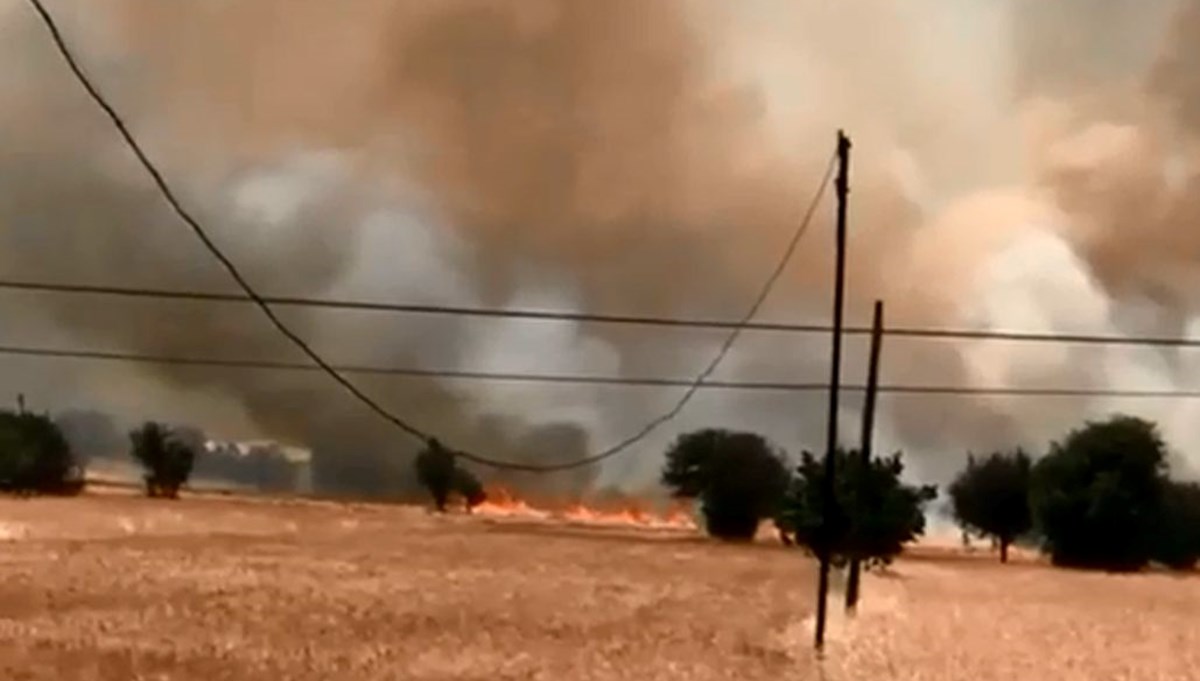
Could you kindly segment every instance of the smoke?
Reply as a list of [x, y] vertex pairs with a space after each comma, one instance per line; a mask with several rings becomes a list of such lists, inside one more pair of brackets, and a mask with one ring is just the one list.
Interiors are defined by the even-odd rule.
[[[733, 317], [743, 312], [773, 265], [825, 169], [838, 126], [854, 137], [849, 319], [862, 324], [875, 297], [883, 297], [891, 324], [1130, 334], [1184, 334], [1193, 326], [1200, 242], [1200, 159], [1195, 142], [1200, 130], [1200, 8], [1174, 0], [1086, 2], [909, 3], [649, 2], [297, 0], [197, 4], [63, 0], [51, 4], [84, 60], [215, 236], [262, 291], [287, 295], [336, 295], [415, 302], [538, 306], [621, 313]], [[231, 283], [169, 212], [63, 67], [22, 2], [0, 0], [0, 93], [10, 105], [0, 115], [0, 271], [13, 278], [228, 290]], [[391, 495], [410, 492], [412, 445], [319, 375], [35, 364], [5, 360], [6, 378], [43, 401], [197, 422], [228, 437], [270, 437], [315, 448], [316, 482], [326, 490]], [[289, 310], [285, 319], [335, 362], [688, 377], [705, 364], [721, 334]], [[678, 398], [676, 393], [638, 389], [498, 385], [373, 378], [360, 383], [384, 404], [460, 447], [523, 461], [569, 460], [623, 437]], [[938, 480], [961, 465], [965, 450], [1021, 444], [1035, 449], [1080, 419], [1119, 409], [1157, 418], [1183, 453], [1198, 447], [1189, 403], [895, 396], [881, 403], [880, 447], [906, 449], [918, 474]], [[24, 325], [29, 341], [178, 354], [273, 358], [296, 355], [249, 306], [96, 300], [4, 293], [2, 314]], [[1147, 350], [890, 340], [884, 352], [886, 383], [1184, 388], [1191, 355]], [[676, 423], [602, 471], [516, 483], [541, 492], [578, 495], [599, 484], [652, 482], [665, 442], [683, 429], [716, 424], [762, 430], [793, 451], [823, 442], [824, 396], [705, 392]], [[812, 321], [828, 318], [832, 205], [828, 199], [764, 315]], [[827, 338], [747, 334], [720, 373], [727, 377], [820, 381], [826, 378]], [[865, 348], [858, 340], [847, 344], [847, 381], [861, 381]], [[843, 434], [856, 438], [857, 403], [849, 399]]]

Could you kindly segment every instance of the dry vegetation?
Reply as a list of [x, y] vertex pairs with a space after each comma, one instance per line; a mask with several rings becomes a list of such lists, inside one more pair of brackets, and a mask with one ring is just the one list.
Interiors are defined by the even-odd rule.
[[987, 560], [927, 552], [898, 563], [893, 575], [868, 578], [862, 612], [852, 624], [836, 618], [823, 670], [809, 654], [813, 569], [807, 560], [772, 545], [722, 548], [677, 532], [585, 529], [552, 524], [434, 516], [409, 508], [208, 498], [166, 504], [109, 495], [69, 500], [0, 500], [0, 678], [9, 679], [576, 679], [723, 679], [788, 678], [1007, 679], [1025, 671], [1025, 678], [1092, 679], [1200, 679], [1200, 581], [1160, 575], [1113, 577], [1056, 571], [1031, 562], [1001, 567]]

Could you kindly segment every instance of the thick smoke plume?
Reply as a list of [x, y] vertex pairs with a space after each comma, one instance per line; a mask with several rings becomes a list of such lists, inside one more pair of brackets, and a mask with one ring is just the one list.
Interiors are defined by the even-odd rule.
[[[237, 3], [51, 2], [85, 62], [220, 241], [263, 292], [567, 308], [605, 312], [732, 317], [744, 311], [786, 242], [827, 164], [837, 127], [854, 135], [850, 320], [863, 323], [873, 299], [883, 297], [891, 324], [1132, 334], [1187, 334], [1194, 326], [1200, 223], [1200, 10], [1194, 2], [1117, 0], [1097, 10], [1085, 2], [909, 3], [554, 1], [259, 0]], [[64, 69], [22, 1], [0, 0], [0, 95], [15, 105], [0, 110], [0, 270], [13, 278], [228, 290], [230, 282], [168, 211]], [[131, 417], [154, 414], [203, 424], [228, 436], [271, 437], [315, 448], [319, 484], [330, 490], [394, 494], [412, 491], [408, 468], [413, 446], [318, 375], [5, 362], [6, 383], [58, 406], [95, 403]], [[685, 376], [703, 366], [719, 336], [606, 326], [580, 327], [287, 310], [286, 318], [332, 360], [356, 363]], [[388, 406], [453, 443], [502, 458], [549, 461], [576, 458], [627, 434], [677, 397], [661, 391], [369, 379], [362, 383]], [[119, 302], [4, 293], [5, 339], [177, 354], [275, 358], [294, 354], [248, 306]], [[883, 401], [882, 447], [905, 447], [921, 475], [938, 478], [961, 465], [966, 448], [1037, 446], [1080, 419], [1118, 408], [1158, 418], [1183, 454], [1200, 457], [1187, 402], [895, 397]], [[893, 340], [885, 349], [885, 380], [896, 383], [1181, 388], [1196, 359], [1184, 352], [979, 343], [933, 344]], [[823, 396], [705, 393], [675, 424], [608, 468], [538, 481], [545, 493], [580, 494], [598, 484], [650, 482], [666, 440], [681, 429], [713, 424], [762, 429], [793, 450], [822, 444]], [[810, 321], [828, 318], [832, 204], [828, 199], [766, 315]], [[827, 338], [750, 334], [730, 359], [725, 376], [824, 380]], [[861, 379], [864, 347], [849, 344], [848, 381]]]

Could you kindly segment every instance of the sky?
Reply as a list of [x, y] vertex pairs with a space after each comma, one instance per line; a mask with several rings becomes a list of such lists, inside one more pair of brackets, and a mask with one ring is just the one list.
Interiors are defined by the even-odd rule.
[[[1200, 10], [1191, 0], [913, 2], [583, 2], [535, 0], [526, 3], [276, 0], [202, 4], [47, 0], [80, 58], [182, 195], [257, 287], [272, 294], [673, 316], [740, 317], [761, 287], [823, 175], [839, 128], [852, 136], [848, 320], [861, 325], [878, 297], [895, 325], [1124, 335], [1196, 336], [1200, 201], [1200, 85], [1195, 81]], [[233, 285], [164, 205], [113, 131], [72, 80], [24, 1], [0, 0], [0, 96], [10, 103], [0, 114], [0, 274], [11, 279], [230, 291]], [[192, 423], [228, 439], [270, 438], [314, 448], [319, 478], [332, 488], [386, 493], [413, 486], [407, 463], [415, 447], [322, 377], [2, 358], [0, 392], [24, 392], [40, 409], [101, 408], [131, 423], [146, 417]], [[358, 364], [688, 378], [707, 365], [723, 337], [717, 332], [289, 310], [283, 316], [332, 361]], [[494, 457], [543, 462], [570, 460], [619, 441], [674, 404], [681, 389], [527, 385], [371, 378], [362, 385], [392, 408], [453, 444]], [[880, 404], [878, 449], [904, 449], [913, 477], [943, 483], [975, 451], [1024, 446], [1036, 452], [1084, 421], [1120, 411], [1158, 420], [1185, 475], [1200, 459], [1194, 400], [885, 396]], [[250, 308], [137, 302], [2, 292], [0, 340], [12, 344], [245, 358], [300, 359]], [[883, 356], [884, 383], [1170, 390], [1191, 388], [1195, 351], [888, 339]], [[791, 452], [824, 447], [824, 395], [702, 391], [680, 417], [602, 468], [519, 484], [573, 494], [605, 485], [652, 488], [665, 446], [680, 432], [705, 426], [757, 429]], [[830, 194], [761, 316], [771, 320], [828, 321], [834, 208]], [[714, 376], [724, 379], [822, 381], [828, 375], [828, 337], [747, 333]], [[867, 348], [847, 341], [846, 381], [862, 381]], [[860, 397], [849, 395], [843, 413], [845, 438], [857, 438]]]

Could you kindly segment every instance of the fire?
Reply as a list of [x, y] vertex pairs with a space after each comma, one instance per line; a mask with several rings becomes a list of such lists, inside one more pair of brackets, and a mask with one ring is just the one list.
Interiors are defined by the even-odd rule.
[[540, 509], [533, 508], [524, 501], [515, 497], [505, 489], [497, 487], [488, 489], [486, 500], [473, 508], [472, 512], [484, 515], [507, 517], [520, 517], [545, 519], [550, 517], [550, 513]]
[[695, 524], [686, 509], [678, 505], [663, 513], [649, 512], [632, 501], [624, 503], [620, 508], [602, 509], [578, 503], [556, 510], [536, 507], [501, 487], [492, 487], [487, 490], [487, 500], [473, 508], [473, 513], [492, 517], [521, 518], [543, 520], [561, 520], [569, 523], [621, 527], [636, 527], [660, 529], [695, 529]]

